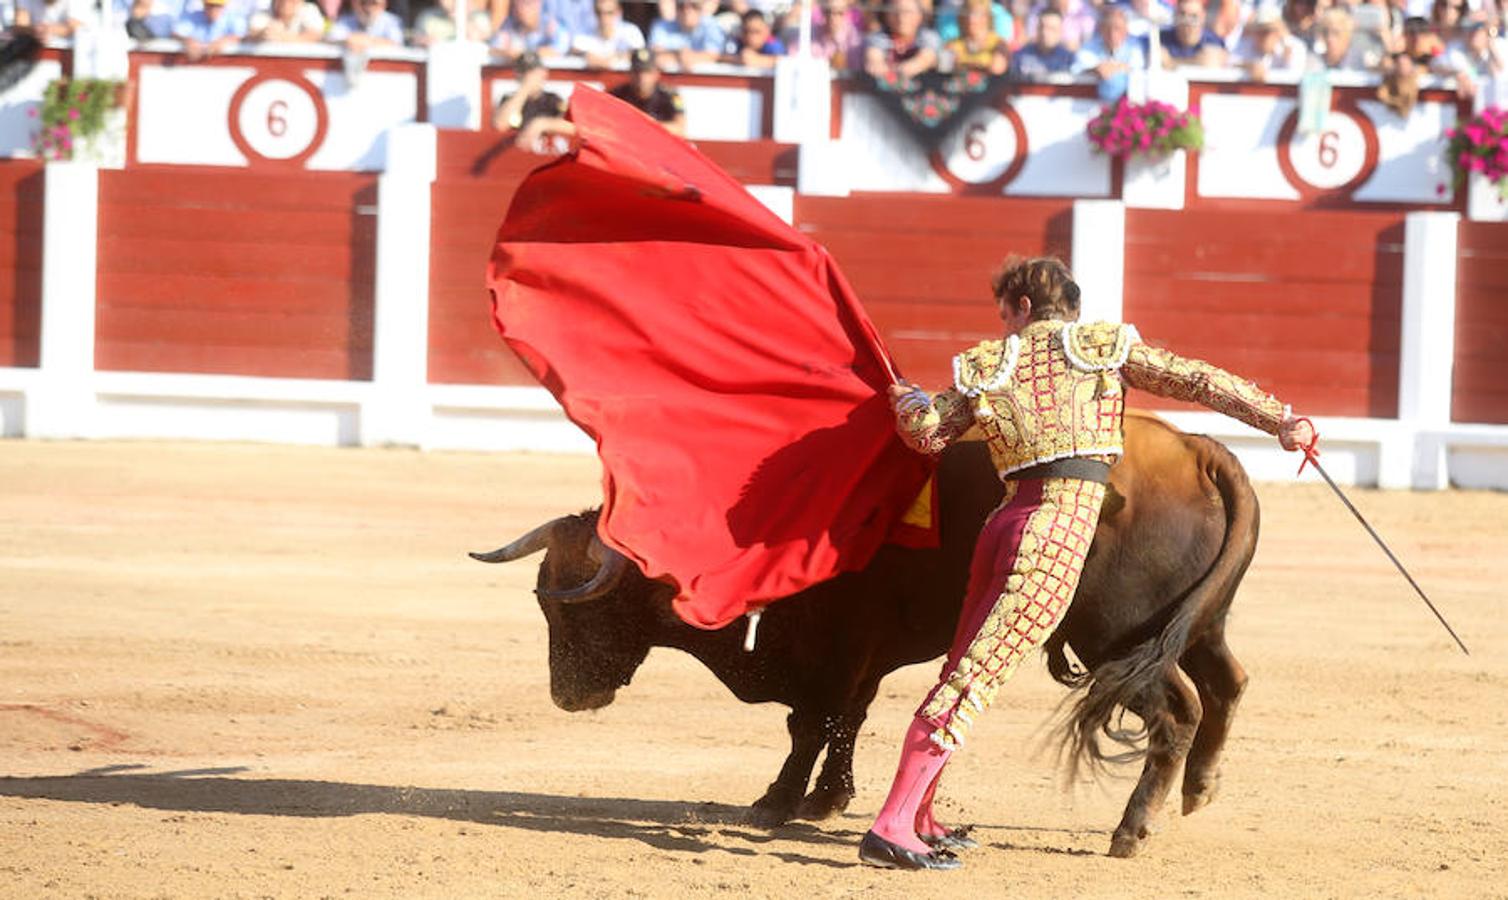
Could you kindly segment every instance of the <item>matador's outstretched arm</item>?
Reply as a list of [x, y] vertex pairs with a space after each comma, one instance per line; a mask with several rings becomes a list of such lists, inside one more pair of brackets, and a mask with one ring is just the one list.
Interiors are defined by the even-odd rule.
[[1128, 385], [1163, 397], [1197, 403], [1279, 438], [1285, 449], [1298, 449], [1313, 442], [1313, 429], [1306, 419], [1295, 418], [1282, 402], [1253, 383], [1213, 365], [1198, 360], [1181, 357], [1169, 351], [1138, 342], [1131, 347], [1121, 371]]

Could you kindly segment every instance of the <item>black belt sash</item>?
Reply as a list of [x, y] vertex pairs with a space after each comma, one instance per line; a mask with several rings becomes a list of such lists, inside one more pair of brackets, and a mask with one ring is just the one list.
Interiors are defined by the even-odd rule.
[[1043, 463], [1003, 475], [1004, 480], [1023, 480], [1057, 478], [1072, 478], [1104, 484], [1108, 483], [1111, 465], [1102, 461], [1079, 457], [1072, 457]]

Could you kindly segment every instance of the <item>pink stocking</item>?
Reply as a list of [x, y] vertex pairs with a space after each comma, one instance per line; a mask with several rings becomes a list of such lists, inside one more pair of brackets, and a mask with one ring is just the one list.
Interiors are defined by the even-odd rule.
[[937, 822], [933, 814], [933, 803], [942, 773], [940, 769], [924, 794], [919, 806], [915, 822], [915, 830], [919, 837], [941, 837], [947, 835], [948, 829]]
[[871, 829], [882, 838], [918, 853], [929, 853], [931, 848], [918, 839], [915, 828], [924, 797], [935, 783], [950, 755], [932, 742], [929, 737], [935, 727], [921, 718], [914, 718], [905, 735], [897, 773], [888, 797]]

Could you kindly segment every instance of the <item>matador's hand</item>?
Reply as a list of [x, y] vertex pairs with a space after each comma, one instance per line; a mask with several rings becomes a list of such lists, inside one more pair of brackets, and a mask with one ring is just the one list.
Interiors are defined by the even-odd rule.
[[1317, 434], [1308, 418], [1294, 416], [1290, 410], [1285, 410], [1285, 416], [1280, 424], [1278, 438], [1284, 449], [1289, 451], [1306, 450], [1312, 447], [1317, 441]]
[[930, 406], [930, 399], [920, 387], [910, 382], [900, 381], [889, 386], [888, 395], [892, 407], [901, 413], [910, 414], [918, 412]]

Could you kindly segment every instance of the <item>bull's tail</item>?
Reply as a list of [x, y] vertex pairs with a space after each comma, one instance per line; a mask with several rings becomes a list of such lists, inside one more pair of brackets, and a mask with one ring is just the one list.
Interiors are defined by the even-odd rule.
[[[1055, 679], [1074, 689], [1086, 688], [1056, 733], [1070, 779], [1085, 771], [1101, 774], [1112, 764], [1131, 763], [1145, 755], [1146, 721], [1166, 711], [1168, 697], [1162, 686], [1190, 644], [1223, 619], [1255, 551], [1259, 518], [1258, 506], [1243, 467], [1223, 445], [1204, 437], [1208, 448], [1202, 464], [1221, 497], [1226, 516], [1225, 536], [1219, 551], [1206, 575], [1170, 610], [1160, 628], [1155, 621], [1146, 637], [1115, 657], [1096, 664], [1090, 672], [1072, 667], [1065, 654], [1065, 638], [1056, 633], [1046, 645], [1049, 670]], [[1135, 726], [1126, 721], [1126, 711], [1137, 708], [1144, 720]], [[1101, 740], [1101, 734], [1112, 743], [1108, 748]]]

